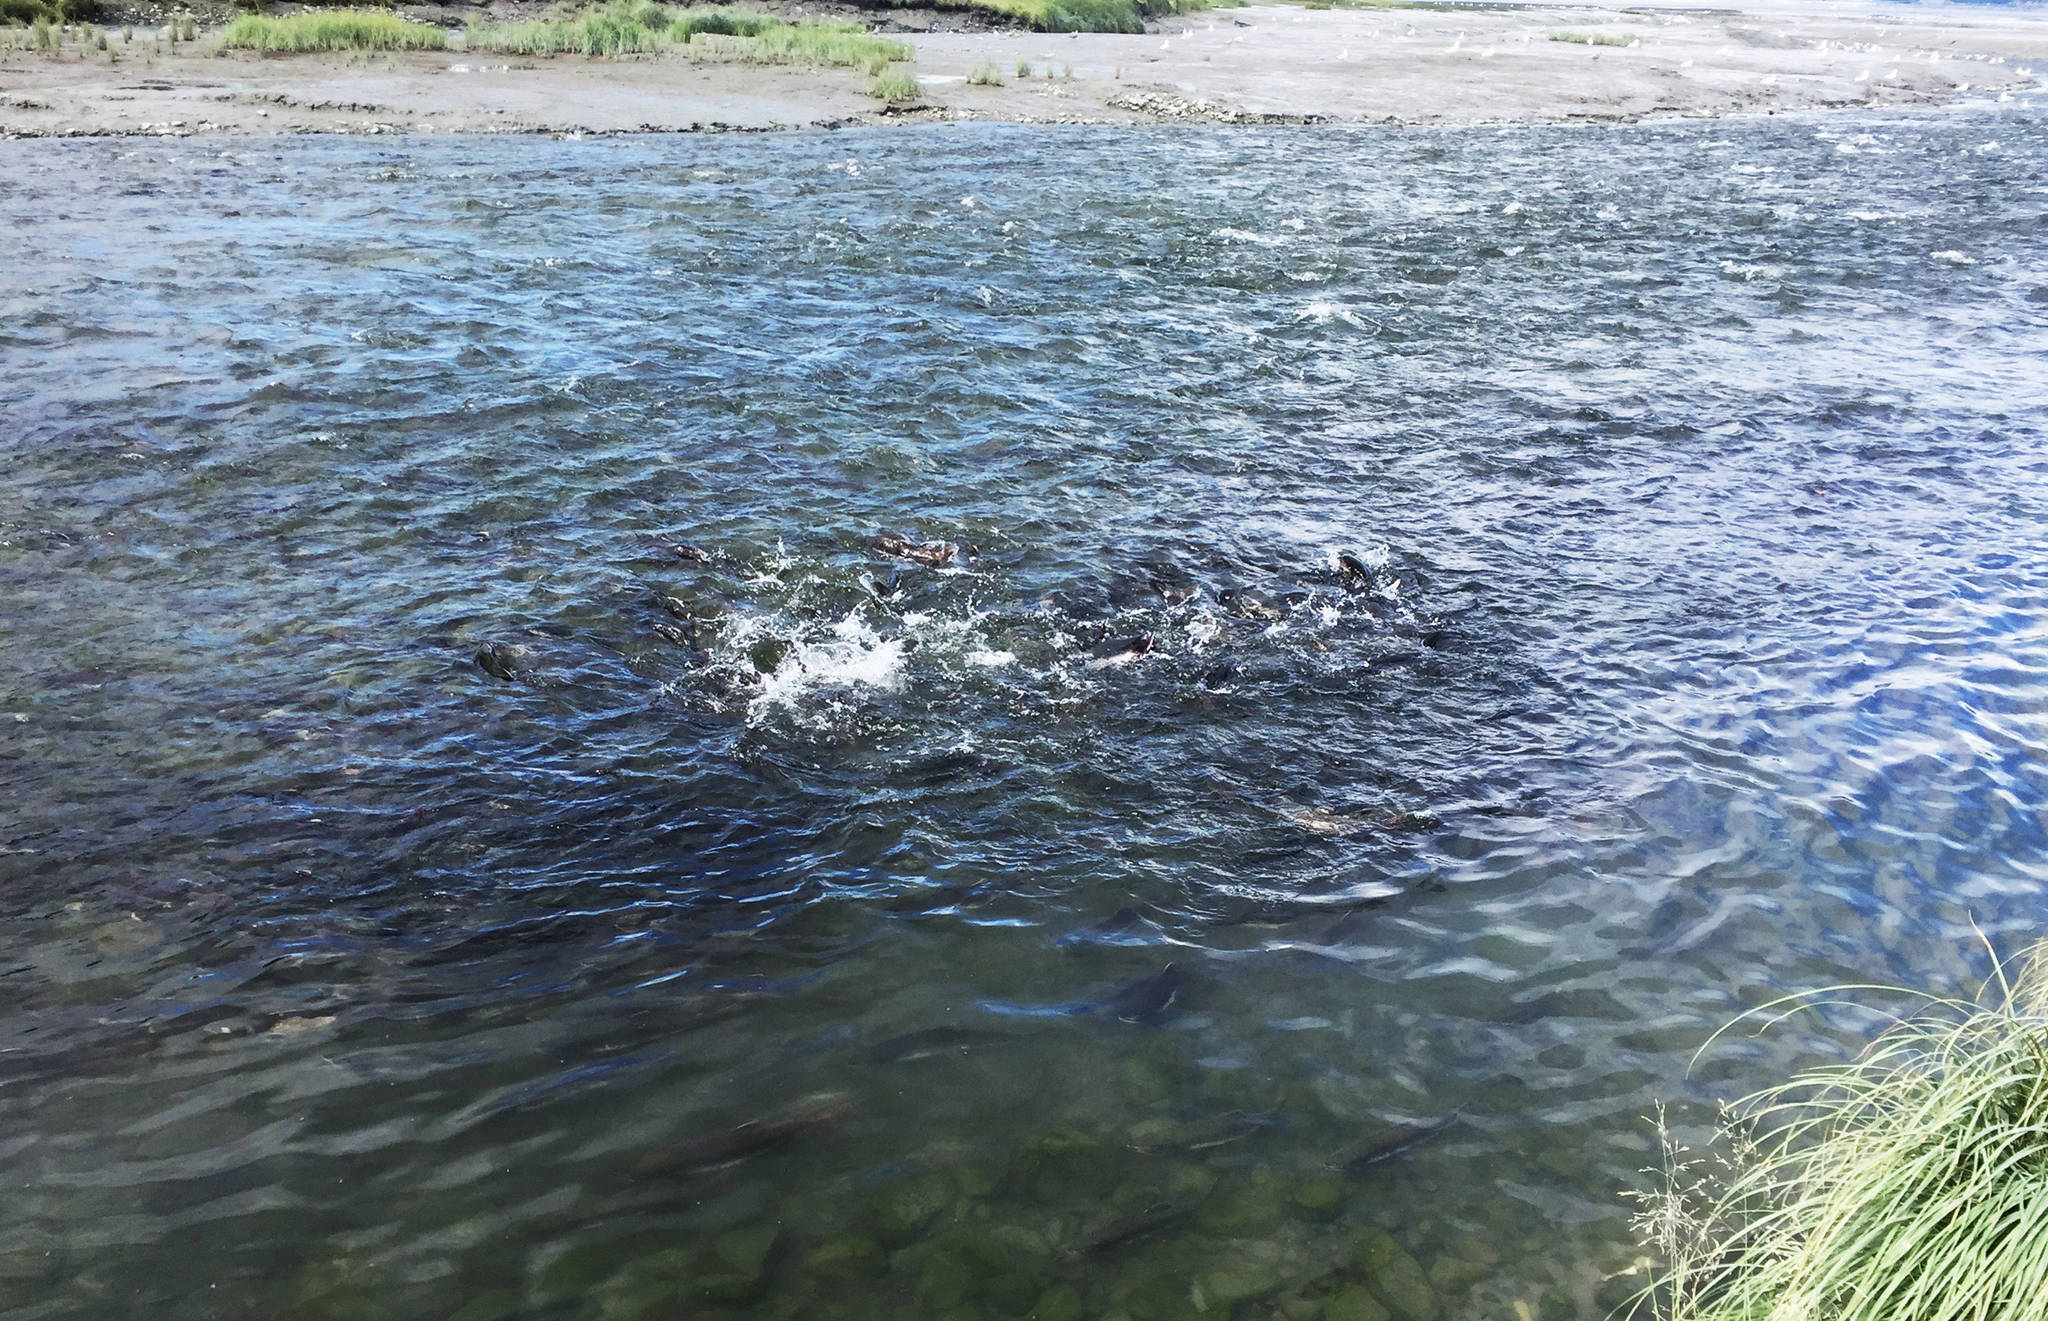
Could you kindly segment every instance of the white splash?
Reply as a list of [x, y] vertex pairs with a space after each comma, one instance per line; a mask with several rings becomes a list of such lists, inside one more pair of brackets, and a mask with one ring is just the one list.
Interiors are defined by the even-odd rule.
[[777, 708], [799, 711], [820, 694], [866, 690], [887, 692], [901, 689], [906, 651], [902, 639], [882, 639], [859, 617], [851, 614], [834, 625], [826, 638], [798, 642], [772, 672], [763, 677], [761, 690], [749, 704], [750, 717], [759, 717]]

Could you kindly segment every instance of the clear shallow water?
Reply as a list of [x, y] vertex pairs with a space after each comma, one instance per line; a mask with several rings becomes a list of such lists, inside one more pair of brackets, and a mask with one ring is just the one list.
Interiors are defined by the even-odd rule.
[[[1777, 993], [1866, 978], [1968, 992], [1987, 967], [1971, 922], [2011, 948], [2039, 931], [2043, 889], [2048, 132], [2036, 118], [1976, 113], [1577, 129], [1219, 133], [970, 129], [731, 139], [31, 143], [9, 149], [0, 201], [18, 255], [0, 299], [0, 622], [0, 912], [0, 1308], [9, 1316], [1016, 1316], [1305, 1316], [1341, 1290], [1425, 1272], [1444, 1316], [1596, 1316], [1632, 1257], [1621, 1190], [1643, 1186], [1658, 1099], [1694, 1132], [1717, 1101], [1853, 1047], [1873, 1020], [1844, 1013], [1688, 1059], [1714, 1026]], [[1345, 1158], [1442, 1116], [1452, 1124], [1396, 1158], [1344, 1172]], [[888, 536], [961, 547], [937, 568], [892, 553]]]

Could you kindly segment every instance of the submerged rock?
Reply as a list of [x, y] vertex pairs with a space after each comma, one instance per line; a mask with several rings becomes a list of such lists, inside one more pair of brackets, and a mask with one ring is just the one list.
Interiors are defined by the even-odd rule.
[[513, 681], [529, 670], [533, 653], [531, 648], [519, 644], [500, 642], [493, 642], [480, 647], [474, 655], [474, 662], [487, 674], [502, 681]]
[[1296, 1206], [1313, 1216], [1326, 1217], [1333, 1215], [1340, 1209], [1344, 1191], [1343, 1185], [1335, 1178], [1321, 1177], [1312, 1179], [1296, 1188], [1293, 1199]]
[[1209, 1309], [1221, 1309], [1227, 1312], [1238, 1304], [1276, 1292], [1287, 1282], [1275, 1259], [1233, 1251], [1225, 1254], [1223, 1262], [1202, 1274], [1198, 1286], [1201, 1298]]
[[1195, 1313], [1189, 1288], [1176, 1274], [1168, 1273], [1149, 1276], [1140, 1280], [1130, 1288], [1124, 1299], [1124, 1308], [1135, 1321], [1188, 1321]]
[[1323, 1321], [1390, 1321], [1391, 1313], [1363, 1286], [1352, 1286], [1338, 1293], [1326, 1302], [1322, 1311]]
[[887, 1257], [879, 1243], [872, 1239], [850, 1234], [837, 1234], [820, 1241], [805, 1258], [805, 1270], [812, 1275], [829, 1279], [878, 1278], [887, 1273], [888, 1267]]
[[1026, 1321], [1083, 1321], [1084, 1305], [1080, 1293], [1074, 1286], [1062, 1284], [1052, 1287], [1041, 1294], [1027, 1316]]
[[1267, 1174], [1234, 1177], [1221, 1184], [1203, 1205], [1197, 1217], [1197, 1224], [1206, 1233], [1227, 1237], [1238, 1237], [1256, 1234], [1284, 1219], [1289, 1199], [1278, 1178]]
[[1397, 1321], [1435, 1321], [1441, 1309], [1429, 1279], [1420, 1264], [1384, 1231], [1374, 1231], [1361, 1241], [1356, 1254], [1357, 1265], [1368, 1281], [1368, 1286]]
[[902, 1177], [882, 1186], [871, 1203], [871, 1215], [879, 1238], [885, 1244], [898, 1247], [916, 1238], [956, 1198], [953, 1183], [940, 1171], [928, 1171]]

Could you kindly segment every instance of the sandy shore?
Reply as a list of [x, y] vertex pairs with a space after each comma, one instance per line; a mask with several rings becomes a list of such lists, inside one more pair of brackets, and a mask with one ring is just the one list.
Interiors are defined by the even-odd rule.
[[[511, 59], [448, 52], [390, 55], [264, 57], [218, 51], [214, 36], [172, 49], [145, 31], [103, 53], [70, 48], [57, 57], [16, 48], [0, 56], [0, 134], [12, 136], [297, 132], [765, 130], [940, 119], [1048, 122], [1218, 121], [1437, 122], [1625, 120], [1808, 108], [1918, 105], [1984, 95], [2030, 100], [2048, 78], [2048, 13], [1932, 6], [1860, 8], [1835, 4], [1737, 9], [1531, 5], [1321, 10], [1276, 5], [1223, 10], [1166, 22], [1146, 36], [963, 32], [909, 34], [928, 102], [911, 112], [883, 113], [853, 73], [698, 64], [679, 57]], [[968, 86], [963, 75], [985, 60], [1003, 70], [1004, 86]], [[1629, 44], [1557, 40], [1560, 33], [1595, 34]]]

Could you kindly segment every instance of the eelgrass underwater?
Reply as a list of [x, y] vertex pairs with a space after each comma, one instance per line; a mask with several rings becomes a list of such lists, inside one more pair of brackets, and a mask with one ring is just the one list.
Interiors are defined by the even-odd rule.
[[[1668, 1265], [1637, 1311], [1658, 1321], [2040, 1321], [2048, 1316], [2048, 943], [2024, 954], [2013, 978], [2001, 963], [1978, 1002], [1922, 995], [1922, 1012], [1898, 1021], [1848, 1064], [1811, 1070], [1784, 1084], [1752, 1094], [1730, 1107], [1711, 1158], [1674, 1152], [1667, 1137], [1664, 1187], [1646, 1197], [1637, 1233]], [[1891, 988], [1839, 988], [1771, 1003], [1753, 1014], [1778, 1014], [1852, 990], [1890, 992]]]

